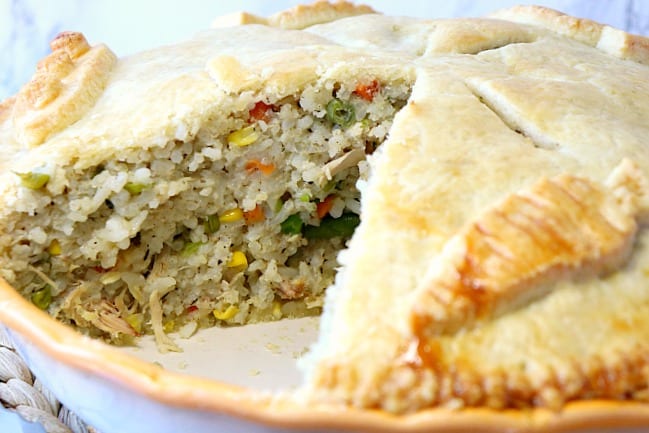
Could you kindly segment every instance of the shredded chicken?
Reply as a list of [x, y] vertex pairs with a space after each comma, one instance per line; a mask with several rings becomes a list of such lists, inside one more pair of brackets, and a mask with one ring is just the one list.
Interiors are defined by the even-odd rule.
[[151, 317], [151, 322], [157, 347], [161, 353], [176, 352], [182, 352], [182, 349], [165, 333], [162, 321], [163, 317], [161, 301], [162, 294], [156, 289], [151, 293], [149, 300], [149, 305]]
[[114, 336], [121, 334], [136, 336], [137, 332], [121, 317], [121, 313], [119, 309], [116, 305], [105, 300], [101, 300], [98, 305], [93, 306], [97, 314], [95, 319], [90, 322], [99, 329], [104, 331]]
[[323, 170], [323, 181], [327, 181], [332, 180], [335, 175], [343, 171], [356, 165], [361, 161], [365, 159], [365, 153], [363, 149], [356, 148], [333, 160], [324, 165]]
[[291, 300], [292, 299], [298, 299], [304, 297], [305, 283], [302, 279], [299, 279], [288, 281], [284, 280], [275, 290], [278, 295], [283, 299]]

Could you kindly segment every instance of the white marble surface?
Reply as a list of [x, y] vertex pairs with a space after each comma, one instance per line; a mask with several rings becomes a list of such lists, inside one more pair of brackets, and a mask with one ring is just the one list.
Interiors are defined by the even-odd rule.
[[[83, 32], [91, 43], [104, 42], [119, 55], [126, 55], [151, 47], [187, 38], [198, 30], [208, 27], [214, 17], [238, 10], [245, 10], [256, 14], [267, 15], [308, 0], [276, 0], [272, 1], [254, 0], [226, 1], [202, 0], [98, 0], [91, 1], [76, 0], [0, 0], [0, 100], [16, 92], [22, 84], [28, 80], [38, 60], [49, 52], [48, 42], [61, 30], [78, 30]], [[571, 14], [593, 19], [640, 34], [649, 34], [649, 1], [645, 0], [453, 0], [440, 1], [392, 0], [366, 0], [365, 3], [386, 14], [431, 17], [479, 16], [491, 11], [517, 4], [530, 3], [542, 4]]]

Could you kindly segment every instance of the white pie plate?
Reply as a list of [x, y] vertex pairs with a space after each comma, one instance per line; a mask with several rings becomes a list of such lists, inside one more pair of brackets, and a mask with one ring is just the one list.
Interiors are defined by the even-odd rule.
[[161, 355], [155, 349], [151, 340], [143, 339], [138, 348], [120, 349], [85, 337], [54, 320], [25, 300], [0, 279], [0, 320], [8, 329], [13, 342], [32, 370], [70, 409], [103, 433], [240, 432], [246, 433], [291, 431], [304, 432], [340, 431], [345, 432], [494, 432], [499, 431], [542, 432], [637, 432], [649, 430], [649, 404], [600, 401], [571, 403], [559, 413], [546, 410], [510, 411], [431, 409], [398, 417], [378, 410], [360, 410], [343, 407], [307, 405], [290, 397], [290, 389], [298, 385], [300, 379], [296, 361], [316, 335], [317, 319], [304, 319], [233, 328], [206, 330], [187, 340], [178, 340], [185, 352]]

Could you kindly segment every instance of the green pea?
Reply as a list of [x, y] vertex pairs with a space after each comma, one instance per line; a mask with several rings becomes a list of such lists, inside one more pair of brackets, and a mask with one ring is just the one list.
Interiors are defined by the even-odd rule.
[[135, 195], [139, 194], [145, 190], [150, 188], [152, 186], [149, 184], [129, 182], [125, 184], [124, 189], [130, 193], [131, 195]]
[[349, 102], [345, 102], [337, 98], [333, 98], [327, 105], [326, 110], [326, 116], [328, 120], [334, 124], [344, 128], [351, 126], [356, 120], [355, 111], [354, 107]]

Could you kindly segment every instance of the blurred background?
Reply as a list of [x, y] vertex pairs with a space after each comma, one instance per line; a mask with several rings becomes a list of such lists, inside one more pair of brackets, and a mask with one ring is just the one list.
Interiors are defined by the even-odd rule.
[[[188, 38], [197, 31], [208, 27], [216, 16], [242, 10], [265, 16], [310, 0], [251, 0], [229, 1], [207, 0], [56, 0], [0, 0], [0, 100], [15, 93], [31, 76], [37, 62], [49, 52], [49, 41], [61, 30], [76, 30], [84, 33], [91, 44], [104, 42], [118, 55], [123, 56], [152, 47]], [[541, 4], [577, 16], [590, 18], [638, 34], [649, 35], [649, 0], [538, 0], [534, 1], [516, 0], [428, 0], [362, 0], [358, 3], [365, 3], [386, 14], [437, 18], [478, 16], [516, 4]]]

